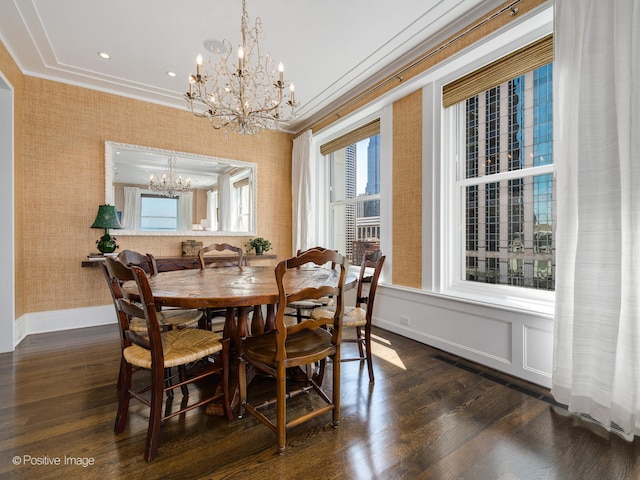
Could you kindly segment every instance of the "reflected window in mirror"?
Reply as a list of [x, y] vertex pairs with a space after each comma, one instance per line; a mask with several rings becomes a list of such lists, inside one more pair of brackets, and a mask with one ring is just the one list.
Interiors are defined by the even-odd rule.
[[178, 198], [165, 197], [157, 195], [146, 195], [142, 194], [141, 201], [140, 226], [141, 230], [161, 230], [174, 231], [178, 230]]

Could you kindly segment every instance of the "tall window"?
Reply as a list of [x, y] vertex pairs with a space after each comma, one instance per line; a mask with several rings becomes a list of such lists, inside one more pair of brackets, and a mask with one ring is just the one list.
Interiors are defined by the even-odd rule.
[[234, 188], [233, 190], [235, 198], [237, 222], [237, 231], [249, 231], [250, 203], [250, 189], [248, 176], [233, 183]]
[[380, 147], [379, 120], [370, 124], [343, 137], [331, 145], [322, 145], [321, 150], [327, 157], [330, 163], [330, 208], [333, 248], [346, 255], [352, 264], [359, 265], [364, 253], [380, 248]]
[[554, 271], [555, 263], [553, 202], [555, 183], [552, 173], [552, 64], [547, 64], [518, 76], [466, 99], [456, 105], [463, 125], [457, 130], [460, 137], [458, 144], [463, 146], [464, 161], [459, 163], [456, 185], [461, 201], [464, 226], [462, 248], [464, 271], [461, 279], [474, 282], [490, 283], [553, 291], [555, 284]]

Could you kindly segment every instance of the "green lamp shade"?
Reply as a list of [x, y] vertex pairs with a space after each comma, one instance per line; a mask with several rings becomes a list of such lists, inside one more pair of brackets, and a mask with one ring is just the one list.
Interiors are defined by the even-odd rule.
[[110, 237], [108, 230], [109, 228], [118, 229], [122, 229], [123, 227], [118, 220], [116, 211], [114, 206], [108, 205], [101, 205], [99, 208], [98, 213], [94, 222], [91, 226], [91, 228], [105, 228], [105, 234], [98, 240], [96, 242], [98, 249], [101, 253], [112, 253], [118, 248], [115, 237]]
[[119, 229], [123, 228], [118, 219], [116, 211], [114, 206], [110, 205], [100, 205], [99, 208], [98, 213], [94, 222], [90, 228], [102, 228], [109, 229], [107, 228]]

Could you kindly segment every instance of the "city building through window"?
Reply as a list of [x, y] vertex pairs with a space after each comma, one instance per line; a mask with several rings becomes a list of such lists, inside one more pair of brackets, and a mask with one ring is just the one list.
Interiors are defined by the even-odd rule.
[[331, 186], [330, 205], [333, 247], [347, 256], [353, 265], [359, 265], [364, 253], [380, 248], [380, 134], [376, 133], [361, 139], [355, 138], [354, 142], [329, 152]]
[[553, 176], [552, 137], [552, 64], [548, 63], [463, 100], [454, 106], [459, 113], [458, 143], [463, 151], [464, 161], [459, 162], [455, 188], [459, 195], [464, 238], [460, 240], [463, 270], [460, 280], [524, 287], [542, 290], [555, 290], [554, 198], [555, 182]]

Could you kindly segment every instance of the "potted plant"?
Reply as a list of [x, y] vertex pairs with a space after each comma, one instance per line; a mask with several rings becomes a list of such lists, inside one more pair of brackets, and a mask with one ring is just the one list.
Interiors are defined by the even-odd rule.
[[254, 248], [257, 255], [261, 255], [265, 252], [271, 249], [271, 242], [263, 237], [258, 237], [248, 241], [245, 245], [246, 251], [249, 254]]

